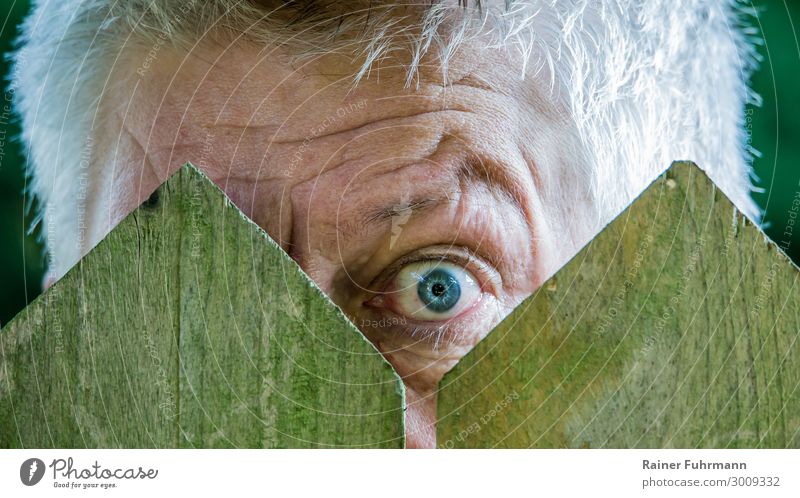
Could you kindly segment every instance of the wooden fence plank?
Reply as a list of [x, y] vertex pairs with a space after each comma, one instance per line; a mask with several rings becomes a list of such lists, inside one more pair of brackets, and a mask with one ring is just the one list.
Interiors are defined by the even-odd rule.
[[0, 447], [309, 447], [352, 446], [403, 447], [403, 385], [385, 360], [272, 241], [228, 202], [224, 194], [196, 169], [187, 165], [123, 222], [71, 271], [0, 332]]
[[[233, 446], [248, 447], [402, 445], [402, 391], [392, 368], [297, 267], [295, 263], [218, 191], [204, 188], [197, 180], [189, 177], [183, 191], [192, 191], [191, 201], [210, 207], [190, 222], [193, 234], [183, 239], [181, 280], [184, 291], [181, 297], [180, 350], [181, 364], [192, 367], [181, 377], [182, 407], [181, 428], [188, 444], [199, 447]], [[209, 414], [208, 406], [227, 406], [231, 409]]]
[[438, 437], [439, 447], [800, 447], [800, 306], [797, 268], [755, 227], [745, 220], [697, 167], [688, 163], [677, 163], [544, 286], [520, 306], [448, 374], [440, 385]]

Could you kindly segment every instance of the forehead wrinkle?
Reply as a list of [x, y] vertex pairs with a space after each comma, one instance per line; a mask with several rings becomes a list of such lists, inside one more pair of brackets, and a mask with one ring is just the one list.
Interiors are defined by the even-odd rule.
[[[384, 166], [371, 171], [367, 169], [359, 172], [364, 178], [363, 183], [368, 183], [393, 174], [401, 174], [406, 168], [419, 167], [421, 162], [428, 161], [438, 152], [442, 144], [446, 141], [441, 130], [436, 130], [433, 137], [426, 140], [431, 142], [420, 156], [399, 161], [397, 165], [391, 162], [386, 162]], [[360, 162], [363, 157], [342, 157], [347, 152], [345, 147], [339, 147], [335, 155], [340, 159], [331, 166], [330, 160], [321, 166], [319, 171], [312, 173], [306, 178], [290, 186], [290, 199], [295, 199], [295, 189], [306, 187], [312, 180], [317, 185], [324, 185], [325, 177], [337, 172], [340, 168], [354, 165]], [[398, 203], [393, 203], [370, 211], [367, 215], [352, 221], [347, 221], [337, 226], [337, 230], [353, 236], [361, 236], [374, 224], [382, 218], [391, 217], [390, 211], [398, 209]], [[408, 204], [413, 206], [417, 211], [431, 208], [436, 199], [431, 199], [429, 195], [419, 195], [413, 198]], [[380, 128], [371, 132], [378, 132], [384, 129]], [[415, 125], [405, 125], [411, 127]]]
[[[199, 126], [205, 129], [215, 129], [231, 135], [239, 135], [240, 141], [253, 134], [260, 141], [269, 145], [285, 145], [296, 146], [305, 142], [320, 141], [345, 135], [351, 135], [358, 136], [399, 126], [412, 127], [420, 127], [415, 123], [405, 123], [410, 119], [418, 119], [432, 116], [436, 117], [444, 113], [461, 114], [473, 114], [475, 112], [454, 103], [444, 108], [422, 109], [404, 107], [393, 111], [390, 115], [370, 116], [365, 120], [354, 123], [342, 118], [336, 119], [331, 118], [333, 124], [320, 132], [314, 131], [323, 127], [319, 123], [298, 129], [284, 129], [280, 126], [272, 123], [268, 124], [236, 123], [216, 123], [202, 122]], [[430, 99], [428, 95], [411, 94], [387, 97], [379, 97], [372, 99], [376, 102], [391, 100], [406, 97], [412, 97]], [[324, 121], [326, 117], [330, 118], [337, 110], [345, 107], [327, 109], [328, 116], [323, 115], [320, 121]]]

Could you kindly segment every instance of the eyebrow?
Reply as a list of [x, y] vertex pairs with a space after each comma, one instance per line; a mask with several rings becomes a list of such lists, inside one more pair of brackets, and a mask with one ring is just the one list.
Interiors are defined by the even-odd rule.
[[506, 198], [519, 212], [522, 218], [531, 229], [531, 214], [526, 192], [523, 175], [510, 166], [491, 160], [485, 160], [473, 154], [460, 163], [457, 176], [461, 183], [481, 183], [488, 187], [492, 192]]
[[373, 211], [363, 219], [365, 225], [370, 225], [381, 224], [388, 220], [401, 216], [418, 214], [421, 212], [432, 209], [450, 200], [448, 196], [444, 196], [437, 198], [427, 197], [407, 202], [381, 207]]
[[[523, 178], [509, 166], [488, 160], [484, 160], [475, 155], [471, 155], [458, 161], [451, 173], [453, 180], [461, 191], [466, 190], [465, 185], [483, 184], [493, 193], [506, 200], [517, 210], [524, 221], [527, 229], [532, 229], [530, 211], [526, 198], [527, 193], [523, 185]], [[438, 196], [432, 196], [430, 192], [422, 192], [416, 197], [411, 197], [408, 201], [381, 206], [370, 211], [358, 221], [358, 226], [368, 230], [384, 225], [387, 221], [401, 217], [417, 216], [453, 201], [453, 195], [445, 192]]]

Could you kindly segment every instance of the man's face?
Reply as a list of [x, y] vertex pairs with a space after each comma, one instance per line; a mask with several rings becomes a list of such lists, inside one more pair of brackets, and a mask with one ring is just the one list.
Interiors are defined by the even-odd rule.
[[440, 67], [423, 68], [413, 88], [404, 88], [406, 68], [386, 62], [355, 86], [351, 61], [332, 55], [293, 63], [282, 53], [241, 43], [229, 46], [205, 45], [186, 55], [164, 50], [143, 70], [141, 52], [117, 67], [118, 89], [108, 94], [102, 104], [106, 117], [98, 161], [108, 165], [87, 208], [90, 222], [89, 246], [93, 245], [183, 163], [192, 162], [223, 188], [236, 205], [269, 233], [390, 361], [407, 385], [407, 445], [411, 447], [433, 446], [437, 384], [445, 372], [584, 244], [596, 231], [586, 179], [575, 174], [584, 156], [572, 122], [545, 70], [522, 78], [519, 62], [505, 52], [466, 46], [448, 67], [448, 82], [443, 84]]

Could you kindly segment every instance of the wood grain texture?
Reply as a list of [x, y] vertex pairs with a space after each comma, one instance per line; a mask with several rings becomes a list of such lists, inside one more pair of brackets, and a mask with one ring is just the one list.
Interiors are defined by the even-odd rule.
[[440, 385], [438, 437], [439, 447], [689, 447], [718, 448], [741, 447], [800, 448], [800, 305], [797, 268], [755, 227], [747, 221], [693, 164], [677, 163], [547, 283], [521, 305], [447, 375]]
[[223, 193], [196, 169], [187, 165], [158, 189], [157, 194], [131, 214], [59, 282], [27, 308], [0, 332], [0, 447], [332, 447], [403, 447], [403, 386], [389, 364], [267, 235], [232, 206]]

